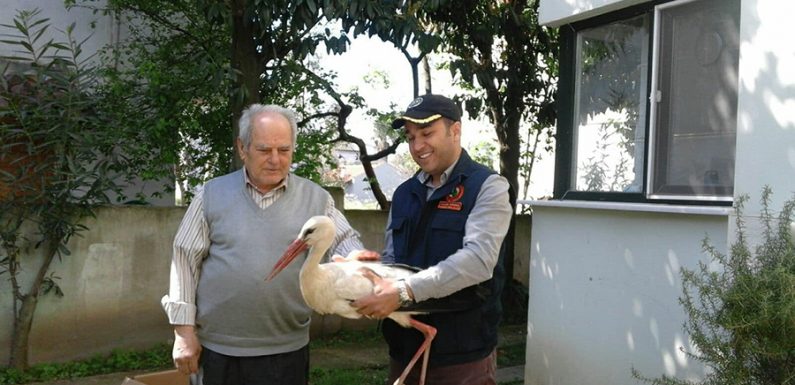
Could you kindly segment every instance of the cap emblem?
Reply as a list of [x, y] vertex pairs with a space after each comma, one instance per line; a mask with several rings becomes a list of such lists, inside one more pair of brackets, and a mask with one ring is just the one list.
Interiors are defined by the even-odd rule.
[[408, 105], [407, 109], [410, 109], [415, 107], [419, 105], [423, 102], [423, 98], [421, 97], [417, 97]]

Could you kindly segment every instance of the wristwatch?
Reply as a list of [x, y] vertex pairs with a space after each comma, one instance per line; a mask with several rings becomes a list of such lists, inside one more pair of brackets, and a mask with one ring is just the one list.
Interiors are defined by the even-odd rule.
[[396, 282], [396, 287], [398, 292], [399, 298], [399, 303], [401, 307], [410, 305], [414, 303], [414, 301], [409, 295], [407, 285], [405, 280], [401, 279]]

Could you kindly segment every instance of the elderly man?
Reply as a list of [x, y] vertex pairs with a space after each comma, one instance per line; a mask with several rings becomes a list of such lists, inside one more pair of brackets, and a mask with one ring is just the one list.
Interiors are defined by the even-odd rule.
[[[383, 261], [406, 264], [423, 269], [403, 281], [384, 281], [374, 294], [357, 300], [354, 304], [363, 315], [382, 318], [399, 308], [426, 308], [449, 310], [415, 317], [421, 321], [436, 327], [438, 333], [431, 347], [427, 385], [457, 384], [478, 385], [495, 384], [497, 329], [501, 314], [499, 301], [503, 284], [502, 245], [513, 214], [509, 199], [509, 185], [506, 179], [471, 159], [461, 146], [461, 111], [453, 101], [443, 96], [430, 94], [421, 96], [410, 103], [405, 113], [391, 124], [396, 129], [403, 127], [412, 157], [420, 168], [416, 175], [400, 185], [394, 194], [386, 234]], [[396, 379], [424, 338], [415, 329], [406, 329], [387, 319], [383, 326], [383, 333], [389, 346], [391, 382]], [[407, 383], [417, 383], [416, 369]]]
[[209, 181], [191, 203], [175, 237], [169, 294], [163, 298], [162, 304], [175, 331], [173, 356], [176, 367], [183, 373], [196, 373], [191, 382], [203, 385], [234, 385], [307, 384], [309, 326], [311, 311], [305, 304], [300, 293], [298, 275], [300, 263], [288, 268], [276, 279], [266, 283], [263, 279], [299, 231], [306, 220], [315, 215], [327, 215], [333, 219], [338, 231], [330, 250], [342, 255], [362, 248], [358, 235], [334, 206], [331, 196], [315, 183], [289, 173], [297, 134], [296, 118], [292, 111], [278, 106], [255, 104], [246, 109], [240, 119], [240, 133], [236, 145], [245, 168]]

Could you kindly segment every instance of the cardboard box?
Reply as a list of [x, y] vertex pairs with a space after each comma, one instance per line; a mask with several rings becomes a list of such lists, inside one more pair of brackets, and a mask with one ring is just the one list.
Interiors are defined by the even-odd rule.
[[189, 376], [180, 373], [176, 370], [169, 370], [160, 372], [150, 373], [134, 376], [131, 378], [128, 377], [123, 381], [121, 385], [189, 385]]

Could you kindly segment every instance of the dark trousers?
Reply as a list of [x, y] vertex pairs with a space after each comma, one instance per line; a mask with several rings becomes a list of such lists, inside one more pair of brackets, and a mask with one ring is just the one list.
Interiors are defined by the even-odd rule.
[[200, 358], [198, 375], [191, 376], [191, 385], [308, 385], [309, 353], [308, 345], [296, 351], [272, 355], [248, 357], [238, 357], [224, 355], [203, 347]]
[[[496, 348], [493, 352], [483, 359], [467, 363], [431, 368], [427, 369], [425, 385], [496, 385]], [[388, 384], [393, 384], [396, 379], [400, 376], [405, 367], [394, 359], [390, 359], [390, 371]], [[406, 379], [406, 384], [410, 385], [414, 385], [418, 384], [421, 368], [422, 358], [420, 358]]]

